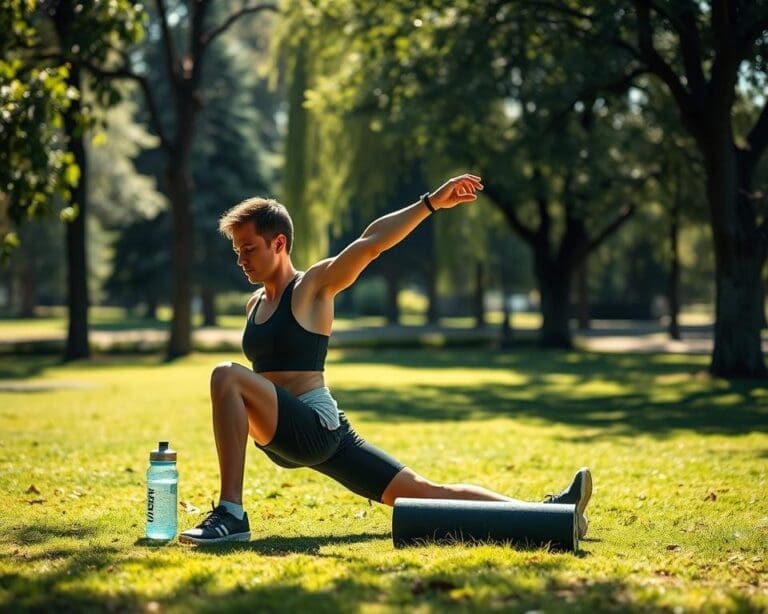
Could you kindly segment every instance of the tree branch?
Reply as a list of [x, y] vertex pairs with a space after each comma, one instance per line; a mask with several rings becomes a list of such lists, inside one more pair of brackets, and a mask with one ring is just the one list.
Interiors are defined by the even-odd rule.
[[259, 4], [242, 7], [230, 15], [217, 27], [209, 31], [202, 35], [200, 41], [203, 47], [208, 45], [218, 36], [224, 32], [234, 24], [238, 20], [245, 15], [265, 11], [277, 12], [279, 10], [276, 4]]
[[[166, 63], [170, 78], [173, 84], [177, 83], [181, 77], [181, 64], [174, 40], [168, 22], [166, 9], [164, 0], [155, 0], [157, 10], [160, 21], [163, 42], [166, 58]], [[176, 88], [172, 86], [172, 92], [176, 95]]]
[[503, 214], [512, 228], [524, 241], [530, 245], [534, 245], [536, 235], [534, 231], [523, 224], [518, 217], [513, 204], [505, 198], [503, 191], [498, 186], [490, 184], [488, 181], [484, 181], [484, 193]]
[[653, 43], [653, 34], [650, 19], [650, 5], [648, 0], [635, 0], [637, 18], [638, 47], [650, 71], [657, 75], [667, 86], [678, 105], [685, 121], [689, 123], [689, 127], [694, 133], [699, 135], [703, 133], [702, 119], [697, 112], [693, 98], [685, 88], [676, 74], [667, 62], [660, 56]]
[[747, 142], [749, 147], [748, 156], [755, 162], [760, 159], [768, 145], [768, 100], [763, 105], [761, 112], [757, 121], [747, 136]]
[[675, 14], [665, 8], [657, 2], [652, 2], [653, 8], [660, 14], [666, 17], [678, 34], [679, 44], [688, 83], [694, 96], [698, 97], [704, 95], [706, 82], [701, 63], [701, 44], [696, 19], [696, 8], [690, 0], [684, 2], [677, 0], [682, 3], [679, 12]]
[[768, 28], [768, 15], [766, 15], [756, 21], [741, 35], [740, 54], [741, 59], [747, 54], [757, 38], [761, 36]]
[[145, 77], [137, 74], [131, 70], [125, 67], [117, 69], [104, 69], [93, 64], [87, 61], [82, 62], [83, 67], [96, 76], [109, 79], [118, 78], [122, 78], [135, 81], [141, 87], [149, 114], [151, 123], [160, 140], [161, 147], [165, 148], [169, 148], [169, 141], [161, 123], [159, 110], [155, 101], [154, 96], [148, 81]]
[[614, 233], [634, 214], [635, 208], [635, 204], [629, 204], [622, 209], [617, 217], [597, 234], [597, 236], [589, 241], [587, 245], [585, 255], [592, 252], [598, 247], [610, 236]]
[[189, 48], [191, 58], [186, 58], [183, 66], [185, 77], [190, 79], [194, 90], [197, 86], [201, 79], [204, 53], [204, 46], [202, 41], [205, 18], [209, 8], [210, 0], [195, 0], [191, 6], [191, 25], [189, 29]]

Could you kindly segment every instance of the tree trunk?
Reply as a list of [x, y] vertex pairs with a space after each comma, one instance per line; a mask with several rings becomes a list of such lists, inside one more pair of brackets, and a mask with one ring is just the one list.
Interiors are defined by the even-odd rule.
[[508, 296], [509, 292], [508, 291], [503, 272], [502, 271], [501, 278], [502, 310], [503, 320], [502, 318], [501, 337], [501, 348], [507, 348], [512, 347], [514, 334], [513, 336], [512, 314], [509, 303]]
[[192, 249], [193, 227], [192, 217], [189, 205], [190, 189], [190, 182], [187, 169], [188, 165], [172, 155], [168, 171], [168, 184], [172, 213], [172, 283], [171, 302], [173, 311], [167, 357], [170, 360], [189, 354], [191, 350], [192, 321], [191, 316], [193, 250]]
[[482, 262], [478, 261], [475, 266], [473, 306], [475, 325], [476, 330], [484, 328], [486, 324], [484, 300], [485, 288], [485, 277], [484, 266]]
[[433, 261], [427, 268], [426, 272], [427, 276], [427, 297], [428, 301], [426, 319], [427, 317], [427, 324], [437, 325], [439, 322], [438, 295], [437, 290], [437, 267]]
[[385, 316], [389, 324], [399, 324], [400, 314], [398, 299], [399, 287], [397, 271], [391, 267], [387, 267], [385, 272], [386, 290], [386, 295]]
[[[80, 99], [74, 99], [64, 116], [65, 131], [68, 137], [68, 147], [81, 171], [77, 185], [73, 188], [71, 204], [77, 205], [79, 211], [75, 219], [66, 224], [67, 282], [68, 330], [64, 356], [65, 361], [89, 358], [90, 352], [88, 334], [88, 312], [89, 300], [87, 280], [86, 229], [87, 201], [87, 162], [81, 127], [78, 121], [80, 113]], [[75, 64], [70, 70], [68, 85], [81, 91], [80, 68]]]
[[204, 288], [201, 292], [202, 307], [203, 321], [202, 325], [208, 327], [212, 327], [216, 326], [215, 292], [209, 288]]
[[28, 318], [33, 318], [35, 315], [35, 308], [37, 301], [37, 280], [36, 267], [29, 253], [24, 253], [22, 257], [21, 270], [21, 274], [17, 276], [17, 282], [20, 288], [20, 296], [21, 300], [19, 313], [21, 317]]
[[739, 158], [731, 139], [731, 132], [713, 129], [712, 146], [705, 153], [708, 195], [716, 265], [716, 313], [714, 347], [710, 368], [711, 374], [723, 377], [763, 377], [766, 373], [761, 344], [761, 331], [763, 316], [761, 274], [766, 254], [766, 244], [758, 229], [753, 204], [749, 201], [753, 171], [743, 157]]
[[158, 299], [152, 297], [147, 297], [144, 310], [143, 317], [153, 320], [157, 320]]
[[[668, 277], [668, 290], [669, 320], [668, 333], [671, 339], [676, 340], [680, 340], [681, 336], [679, 324], [679, 280], [680, 276], [679, 255], [679, 216], [681, 203], [680, 199], [679, 186], [671, 210], [671, 215], [669, 231], [670, 267]], [[678, 183], [682, 180], [679, 176], [677, 179]]]
[[578, 328], [581, 330], [590, 330], [589, 300], [588, 277], [588, 258], [585, 257], [576, 270], [576, 283], [577, 305]]
[[569, 349], [573, 347], [569, 322], [569, 306], [571, 286], [571, 271], [553, 263], [546, 266], [537, 266], [537, 275], [541, 297], [542, 325], [540, 331], [540, 344], [544, 347]]

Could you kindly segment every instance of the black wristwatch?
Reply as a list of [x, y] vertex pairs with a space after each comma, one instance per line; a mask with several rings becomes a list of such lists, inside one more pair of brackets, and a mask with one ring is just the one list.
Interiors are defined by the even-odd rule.
[[429, 192], [425, 192], [420, 198], [421, 200], [429, 210], [431, 212], [435, 212], [436, 210], [434, 206], [432, 204], [429, 198]]

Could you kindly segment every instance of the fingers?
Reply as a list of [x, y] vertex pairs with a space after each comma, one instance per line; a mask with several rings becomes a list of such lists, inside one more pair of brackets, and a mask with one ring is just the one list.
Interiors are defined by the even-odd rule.
[[460, 176], [452, 178], [451, 181], [456, 185], [460, 185], [462, 188], [472, 190], [482, 190], [484, 186], [483, 186], [481, 178], [477, 176], [469, 174], [465, 174]]

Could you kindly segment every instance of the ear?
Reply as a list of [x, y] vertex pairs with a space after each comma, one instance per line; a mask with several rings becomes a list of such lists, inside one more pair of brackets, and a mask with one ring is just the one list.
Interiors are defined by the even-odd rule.
[[285, 250], [287, 242], [286, 236], [282, 234], [278, 234], [274, 239], [275, 247], [275, 253], [279, 253]]

